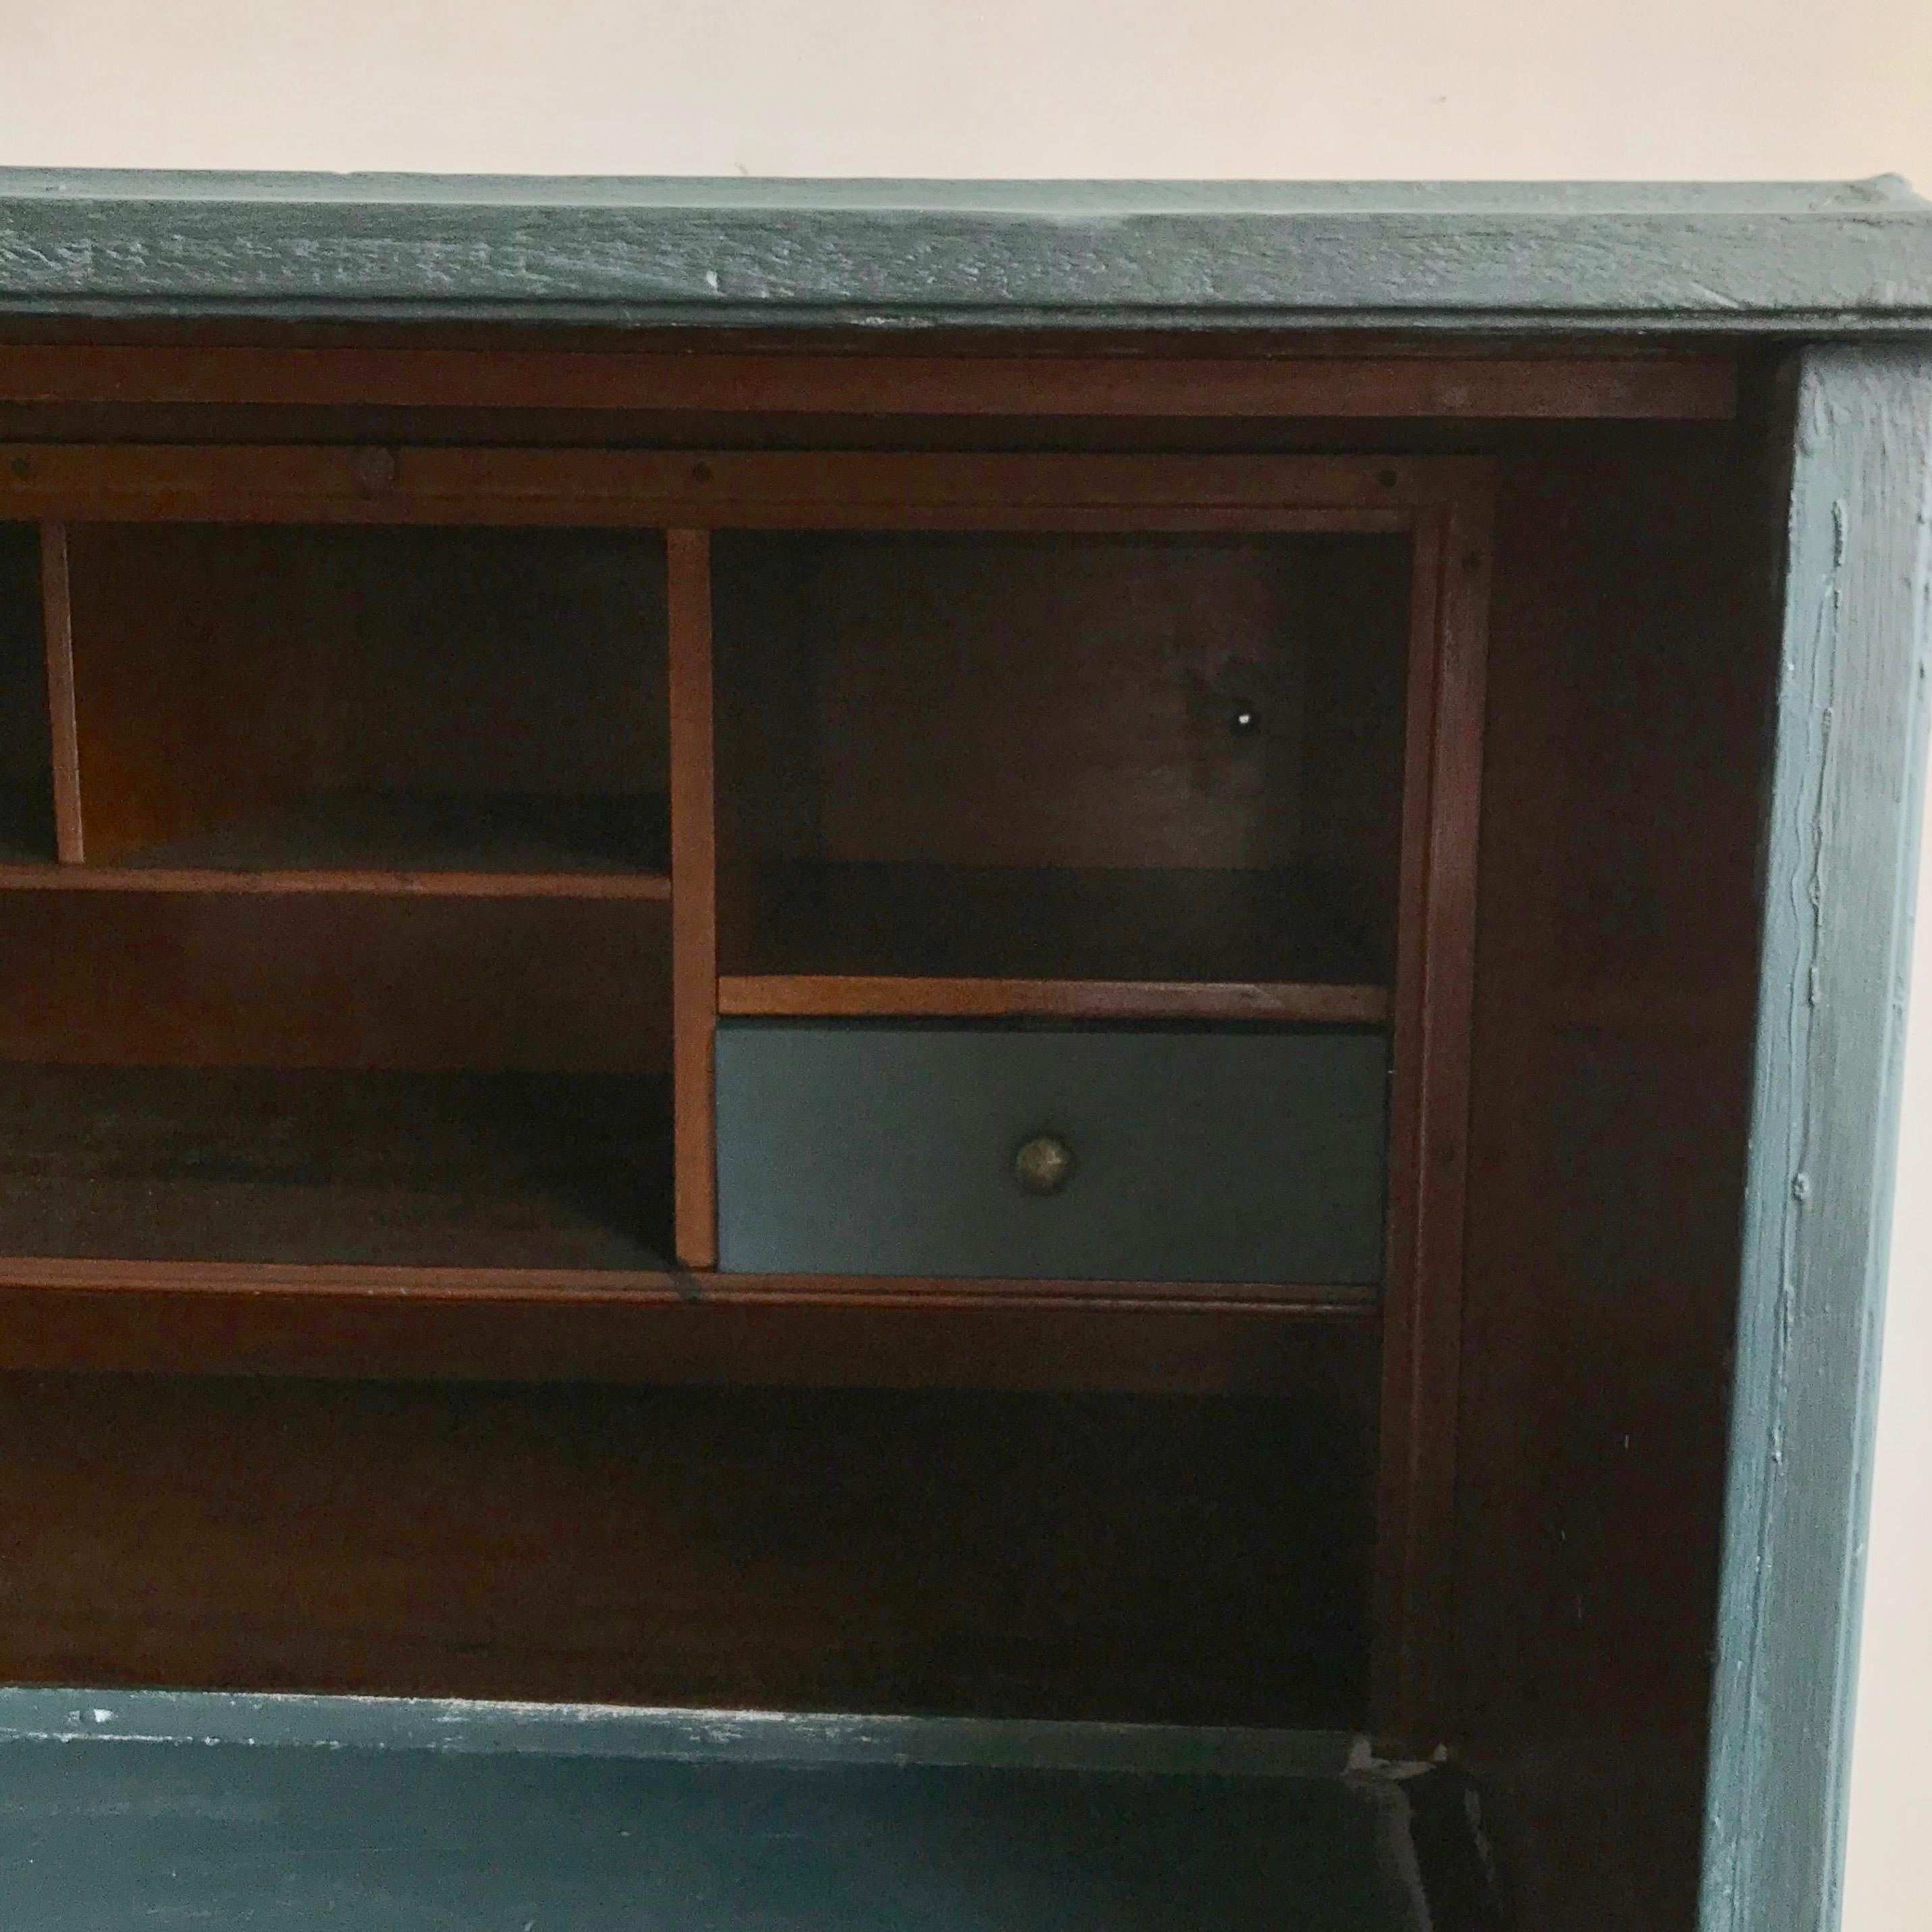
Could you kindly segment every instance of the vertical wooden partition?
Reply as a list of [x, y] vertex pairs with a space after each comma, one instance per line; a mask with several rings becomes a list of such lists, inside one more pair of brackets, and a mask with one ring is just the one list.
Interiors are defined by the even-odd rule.
[[674, 1210], [676, 1258], [687, 1268], [710, 1268], [716, 1260], [713, 1050], [717, 998], [717, 928], [710, 535], [707, 530], [674, 530], [668, 532], [674, 1034]]
[[1471, 1030], [1474, 994], [1477, 869], [1492, 506], [1486, 484], [1425, 510], [1414, 526], [1393, 1054], [1388, 1258], [1384, 1294], [1374, 1688], [1376, 1720], [1394, 1741], [1426, 1746], [1444, 1734], [1447, 1723], [1446, 1654], [1451, 1590]]
[[65, 524], [50, 522], [41, 526], [41, 577], [57, 856], [62, 864], [81, 864], [86, 855], [80, 780], [68, 530]]

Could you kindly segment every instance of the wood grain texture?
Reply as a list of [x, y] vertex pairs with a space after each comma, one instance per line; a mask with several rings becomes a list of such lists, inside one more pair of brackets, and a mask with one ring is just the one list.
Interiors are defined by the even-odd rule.
[[1702, 1922], [1708, 1932], [1826, 1932], [1838, 1922], [1862, 1577], [1932, 663], [1932, 362], [1922, 346], [1859, 355], [1833, 348], [1803, 352], [1790, 370], [1795, 446], [1785, 562], [1783, 655], [1766, 870], [1764, 945], [1748, 1174]]
[[[1815, 184], [809, 182], [185, 174], [13, 170], [0, 176], [0, 308], [28, 314], [248, 315], [368, 321], [404, 318], [844, 326], [956, 321], [999, 330], [1060, 326], [1156, 328], [1397, 327], [1442, 331], [1612, 330], [1922, 330], [1932, 322], [1932, 214], [1898, 178]], [[1875, 250], [1889, 265], [1882, 280], [1870, 273]]]
[[68, 1375], [0, 1378], [0, 1518], [8, 1524], [7, 1590], [0, 1597], [0, 1670], [8, 1682], [327, 1690], [718, 1708], [1058, 1716], [1349, 1727], [1361, 1701], [1373, 1338], [1356, 1330], [1304, 1330], [1282, 1358], [1286, 1400], [895, 1391], [501, 1387]]
[[649, 872], [604, 873], [564, 868], [542, 871], [434, 868], [257, 868], [247, 870], [188, 866], [98, 866], [64, 870], [52, 864], [30, 861], [0, 863], [0, 891], [72, 891], [117, 893], [168, 893], [205, 896], [337, 896], [472, 898], [527, 898], [663, 901], [671, 896], [668, 874]]
[[1227, 359], [1192, 356], [868, 354], [617, 353], [499, 347], [493, 350], [126, 346], [0, 344], [0, 402], [66, 406], [140, 400], [157, 406], [299, 406], [762, 412], [776, 415], [1178, 418], [1724, 418], [1736, 405], [1736, 362], [1726, 354], [1530, 358], [1267, 356]]
[[76, 680], [74, 646], [70, 554], [68, 530], [63, 524], [50, 522], [41, 526], [40, 579], [56, 854], [63, 866], [82, 863], [86, 854], [76, 716]]
[[0, 1063], [610, 1072], [669, 1070], [670, 936], [663, 901], [365, 894], [0, 891], [0, 958], [5, 959], [7, 998], [0, 1003]]
[[1360, 644], [1317, 635], [1304, 609], [1304, 547], [1290, 540], [988, 536], [826, 537], [806, 549], [807, 612], [801, 635], [773, 646], [810, 651], [818, 667], [816, 718], [800, 723], [819, 736], [822, 853], [833, 862], [908, 860], [972, 866], [1264, 868], [1292, 859], [1299, 796], [1300, 669], [1309, 655]]
[[1307, 1328], [1336, 1324], [1373, 1342], [1375, 1310], [1359, 1291], [1222, 1289], [1216, 1300], [1150, 1294], [1143, 1284], [952, 1282], [730, 1277], [652, 1273], [50, 1260], [17, 1256], [0, 1262], [0, 1366], [12, 1369], [416, 1380], [1054, 1390], [1178, 1394], [1286, 1393]]
[[[238, 822], [310, 808], [286, 824], [323, 847], [380, 846], [408, 829], [367, 808], [384, 796], [422, 798], [416, 830], [460, 844], [461, 798], [477, 794], [479, 826], [503, 814], [496, 800], [526, 798], [525, 819], [568, 818], [572, 799], [629, 796], [644, 818], [667, 782], [662, 553], [654, 537], [620, 532], [122, 526], [77, 525], [68, 535], [80, 781], [88, 801], [89, 859], [113, 863], [176, 842], [205, 840]], [[283, 862], [304, 869], [299, 849]]]
[[687, 1268], [709, 1268], [717, 1258], [715, 1097], [712, 1048], [717, 1007], [718, 896], [713, 701], [711, 541], [704, 532], [674, 530], [668, 535], [670, 656], [673, 1034], [676, 1250]]
[[45, 442], [0, 446], [0, 518], [118, 521], [592, 526], [604, 528], [927, 529], [1406, 530], [1418, 511], [1448, 500], [1469, 473], [1470, 458], [1400, 454], [1379, 457], [1103, 454], [510, 448], [476, 448], [406, 442], [366, 448], [287, 445]]
[[668, 899], [670, 895], [663, 803], [645, 795], [584, 798], [518, 794], [331, 793], [221, 824], [207, 835], [143, 848], [124, 865], [0, 864], [0, 889], [204, 893], [340, 893], [365, 895]]
[[1451, 1712], [1448, 1683], [1470, 1040], [1493, 502], [1486, 487], [1444, 508], [1418, 532], [1412, 580], [1394, 1030], [1376, 1618], [1376, 1721], [1391, 1738], [1432, 1745], [1447, 1736]]
[[1379, 986], [1336, 984], [968, 978], [843, 975], [725, 975], [718, 983], [718, 1011], [730, 1016], [1029, 1017], [1104, 1019], [1205, 1019], [1379, 1024], [1388, 1016], [1388, 994]]

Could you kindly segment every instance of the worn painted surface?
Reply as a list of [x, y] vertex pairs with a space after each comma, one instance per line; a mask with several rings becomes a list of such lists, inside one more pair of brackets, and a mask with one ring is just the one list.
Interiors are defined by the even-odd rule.
[[973, 1724], [281, 1699], [56, 1692], [0, 1695], [0, 1894], [6, 1922], [51, 1932], [193, 1922], [300, 1932], [337, 1924], [401, 1932], [882, 1932], [956, 1928], [991, 1932], [1215, 1926], [1220, 1932], [1421, 1932], [1406, 1800], [1383, 1767], [1347, 1769], [1331, 1738], [1219, 1736], [1115, 1726]]
[[1767, 852], [1764, 946], [1706, 1858], [1704, 1932], [1829, 1932], [1838, 1922], [1844, 1798], [1875, 1380], [1883, 1294], [1932, 644], [1932, 344], [1878, 350], [1816, 349], [1798, 357], [1776, 760]]
[[1932, 210], [1896, 178], [1814, 184], [1116, 183], [768, 181], [216, 174], [0, 170], [0, 312], [352, 316], [439, 316], [615, 322], [906, 323], [1186, 328], [1262, 325], [1486, 329], [1536, 323], [1564, 328], [1865, 331], [1932, 328]]
[[792, 1764], [896, 1765], [1334, 1778], [1348, 1766], [1352, 1739], [1336, 1732], [1054, 1720], [733, 1711], [440, 1699], [17, 1687], [0, 1689], [0, 1744], [76, 1741], [208, 1743], [639, 1757]]

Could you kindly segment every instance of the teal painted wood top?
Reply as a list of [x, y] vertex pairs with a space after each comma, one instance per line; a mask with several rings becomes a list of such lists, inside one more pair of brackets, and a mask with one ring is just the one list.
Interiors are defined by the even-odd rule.
[[1932, 208], [1896, 178], [1829, 184], [1504, 184], [792, 181], [237, 174], [0, 170], [0, 312], [35, 315], [470, 319], [641, 324], [1382, 328], [1575, 333], [1594, 330], [1849, 334], [1932, 330]]
[[1414, 1932], [1420, 1924], [1396, 1785], [1345, 1771], [1333, 1740], [1104, 1726], [570, 1711], [344, 1700], [0, 1693], [0, 1892], [6, 1924], [51, 1932], [189, 1924], [297, 1932], [337, 1924], [375, 1932]]

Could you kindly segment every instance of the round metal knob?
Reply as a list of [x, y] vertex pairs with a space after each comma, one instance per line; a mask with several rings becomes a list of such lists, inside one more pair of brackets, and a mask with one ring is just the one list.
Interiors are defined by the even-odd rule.
[[1016, 1149], [1012, 1162], [1015, 1181], [1023, 1191], [1035, 1196], [1050, 1196], [1060, 1192], [1071, 1179], [1076, 1166], [1072, 1151], [1064, 1139], [1048, 1132], [1030, 1136]]

